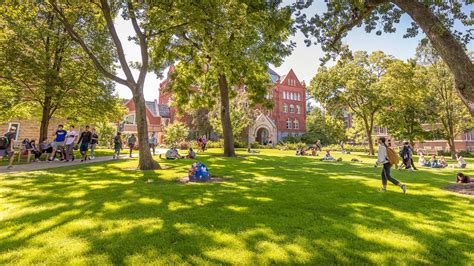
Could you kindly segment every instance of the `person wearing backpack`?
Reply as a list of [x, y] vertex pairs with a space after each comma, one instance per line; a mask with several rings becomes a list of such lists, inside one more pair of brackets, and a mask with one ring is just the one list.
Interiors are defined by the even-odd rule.
[[6, 155], [9, 159], [9, 161], [7, 169], [11, 169], [13, 164], [14, 158], [14, 139], [16, 135], [16, 127], [11, 127], [9, 132], [8, 132], [3, 136], [0, 137], [0, 160], [2, 160]]
[[380, 137], [378, 140], [378, 157], [376, 165], [383, 164], [382, 175], [382, 188], [378, 191], [382, 192], [386, 192], [387, 180], [391, 181], [394, 184], [398, 186], [402, 189], [403, 193], [406, 193], [406, 185], [401, 183], [397, 180], [391, 176], [390, 171], [392, 165], [396, 165], [398, 162], [398, 156], [394, 150], [387, 146], [385, 137]]

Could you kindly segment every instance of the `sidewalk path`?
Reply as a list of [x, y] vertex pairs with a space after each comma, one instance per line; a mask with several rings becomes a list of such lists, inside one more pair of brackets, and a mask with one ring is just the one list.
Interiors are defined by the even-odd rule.
[[[7, 170], [7, 166], [0, 166], [0, 174], [16, 173], [20, 172], [24, 172], [47, 169], [63, 167], [93, 163], [98, 162], [102, 162], [109, 161], [113, 160], [112, 156], [100, 156], [102, 157], [97, 157], [93, 160], [88, 160], [84, 162], [81, 162], [80, 159], [78, 161], [77, 159], [71, 162], [56, 161], [50, 162], [41, 161], [39, 162], [34, 162], [27, 164], [13, 165], [13, 168]], [[120, 159], [129, 159], [128, 154], [127, 156], [123, 155], [124, 156], [120, 156]], [[138, 155], [134, 155], [136, 156], [132, 158], [138, 158]]]

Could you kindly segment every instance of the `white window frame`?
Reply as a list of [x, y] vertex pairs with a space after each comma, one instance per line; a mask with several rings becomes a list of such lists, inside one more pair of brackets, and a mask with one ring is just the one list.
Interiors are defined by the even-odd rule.
[[296, 105], [296, 108], [297, 114], [301, 114], [301, 109], [300, 105]]
[[283, 106], [283, 111], [284, 113], [288, 113], [288, 106], [285, 102]]
[[301, 95], [299, 92], [297, 95], [297, 100], [300, 101], [301, 99], [301, 97], [300, 99]]
[[10, 132], [10, 130], [12, 126], [12, 125], [16, 127], [16, 133], [14, 139], [15, 141], [18, 140], [20, 129], [20, 123], [18, 122], [10, 122], [8, 127], [8, 131], [6, 132]]
[[296, 118], [293, 123], [294, 123], [294, 129], [299, 129], [299, 122]]
[[130, 113], [126, 115], [125, 114], [123, 121], [126, 123], [124, 124], [129, 124], [127, 120], [127, 118], [133, 115], [133, 123], [132, 121], [131, 125], [136, 125], [136, 113]]
[[289, 108], [289, 112], [292, 113], [294, 113], [295, 112], [295, 108], [293, 104], [290, 104]]
[[288, 118], [288, 120], [286, 122], [286, 128], [288, 129], [292, 129], [292, 122], [290, 118]]

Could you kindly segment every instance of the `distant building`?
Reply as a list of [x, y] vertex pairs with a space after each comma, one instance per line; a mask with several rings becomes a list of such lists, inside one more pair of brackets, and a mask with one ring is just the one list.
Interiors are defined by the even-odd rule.
[[[262, 144], [275, 144], [282, 139], [288, 136], [300, 136], [306, 132], [306, 86], [298, 79], [293, 70], [290, 70], [287, 75], [281, 76], [274, 71], [270, 69], [269, 74], [274, 87], [268, 96], [274, 100], [273, 110], [263, 110], [249, 129], [247, 136], [250, 142], [258, 142]], [[165, 92], [169, 84], [171, 75], [175, 68], [170, 66], [167, 77], [160, 85], [159, 104], [170, 106], [173, 99], [170, 93]], [[175, 107], [170, 107], [169, 123], [177, 120], [176, 113], [177, 111]], [[180, 119], [189, 124], [190, 116]]]

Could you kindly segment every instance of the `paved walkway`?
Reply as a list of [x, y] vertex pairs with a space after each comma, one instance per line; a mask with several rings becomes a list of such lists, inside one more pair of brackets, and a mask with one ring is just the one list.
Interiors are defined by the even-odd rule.
[[[43, 161], [26, 164], [13, 165], [13, 168], [7, 170], [7, 166], [0, 166], [0, 174], [11, 173], [25, 172], [39, 170], [49, 169], [54, 168], [65, 167], [83, 164], [87, 164], [91, 163], [108, 161], [113, 160], [112, 156], [100, 156], [102, 157], [97, 157], [93, 160], [88, 160], [84, 162], [81, 162], [80, 159], [78, 161], [77, 159], [71, 162], [65, 162], [59, 161], [47, 162]], [[129, 159], [128, 155], [120, 156], [120, 159]], [[138, 155], [136, 155], [132, 158], [138, 158]]]

